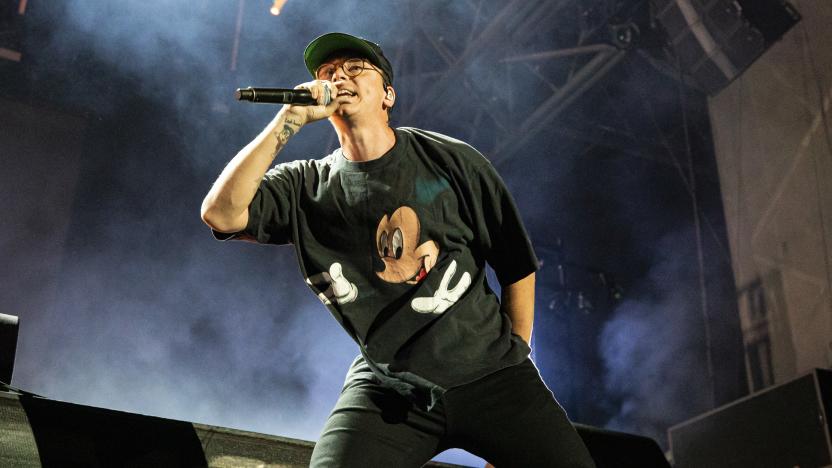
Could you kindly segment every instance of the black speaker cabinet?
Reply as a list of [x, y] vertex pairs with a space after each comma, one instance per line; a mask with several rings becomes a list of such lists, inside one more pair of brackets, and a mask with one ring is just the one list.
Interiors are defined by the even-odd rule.
[[710, 95], [715, 95], [744, 71], [755, 60], [800, 19], [798, 12], [786, 0], [650, 0], [654, 18], [662, 25], [675, 58], [671, 59], [674, 68], [679, 64], [684, 72], [693, 78], [698, 85]]
[[643, 436], [607, 430], [580, 424], [575, 424], [575, 428], [587, 447], [595, 463], [598, 468], [671, 468], [657, 443], [652, 439]]
[[[0, 391], [0, 467], [89, 468], [147, 468], [247, 468], [262, 467], [303, 468], [308, 466], [314, 443], [306, 441], [104, 409], [56, 401], [8, 391]], [[449, 468], [457, 465], [431, 462], [424, 466]]]
[[[229, 468], [262, 467], [300, 468], [308, 466], [314, 443], [306, 441], [167, 419], [61, 402], [13, 391], [0, 385], [0, 467], [108, 467], [146, 467]], [[598, 468], [670, 468], [655, 440], [645, 437], [576, 424], [576, 428], [589, 450]], [[452, 468], [458, 465], [430, 462], [424, 466]]]
[[777, 468], [794, 468], [823, 467], [832, 465], [832, 446], [830, 442], [830, 406], [832, 402], [832, 370], [817, 369], [811, 373], [786, 383], [771, 387], [670, 428], [669, 437], [676, 468], [732, 467]]

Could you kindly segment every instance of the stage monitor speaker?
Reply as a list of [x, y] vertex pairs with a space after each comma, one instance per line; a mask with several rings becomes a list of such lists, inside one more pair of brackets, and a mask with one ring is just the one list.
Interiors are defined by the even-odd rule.
[[18, 317], [5, 314], [0, 314], [0, 382], [4, 382], [10, 385], [13, 372], [17, 343], [19, 324]]
[[680, 66], [708, 95], [715, 95], [743, 72], [776, 41], [801, 19], [799, 14], [786, 0], [650, 0], [654, 17], [662, 26], [675, 56], [673, 67]]
[[597, 468], [671, 468], [659, 446], [654, 440], [647, 437], [597, 428], [580, 424], [575, 424], [576, 429], [590, 453], [595, 463]]
[[[104, 409], [56, 401], [14, 391], [0, 391], [0, 466], [65, 467], [71, 466], [176, 467], [239, 468], [265, 466], [296, 468], [308, 466], [314, 443], [306, 441]], [[576, 428], [589, 450], [598, 468], [670, 468], [656, 442], [649, 438], [577, 424]], [[457, 465], [430, 461], [425, 467], [451, 468]]]
[[[0, 467], [34, 467], [53, 468], [76, 467], [120, 467], [245, 468], [266, 467], [299, 468], [308, 467], [314, 442], [123, 412], [56, 401], [12, 391], [0, 392]], [[457, 466], [433, 461], [424, 466], [451, 468]]]
[[817, 369], [811, 373], [786, 383], [771, 387], [670, 428], [669, 439], [676, 468], [709, 467], [737, 468], [821, 467], [832, 465], [832, 446], [830, 442], [830, 406], [832, 402], [832, 370]]

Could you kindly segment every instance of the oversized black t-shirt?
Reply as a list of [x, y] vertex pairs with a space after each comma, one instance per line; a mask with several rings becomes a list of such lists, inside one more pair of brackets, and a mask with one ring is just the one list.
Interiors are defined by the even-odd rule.
[[312, 289], [359, 346], [365, 362], [383, 383], [429, 407], [449, 387], [467, 383], [525, 359], [530, 351], [524, 340], [511, 333], [511, 324], [486, 280], [486, 261], [492, 266], [501, 284], [510, 284], [537, 270], [537, 261], [511, 196], [489, 161], [467, 144], [443, 135], [413, 128], [397, 128], [395, 146], [380, 158], [366, 162], [350, 162], [339, 149], [322, 159], [280, 163], [267, 172], [249, 208], [249, 221], [245, 230], [235, 237], [249, 237], [261, 243], [294, 244], [303, 277]]

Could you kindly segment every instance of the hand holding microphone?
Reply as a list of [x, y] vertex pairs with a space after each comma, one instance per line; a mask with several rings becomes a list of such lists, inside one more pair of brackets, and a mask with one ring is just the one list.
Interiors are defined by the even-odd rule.
[[[300, 88], [296, 89], [272, 88], [260, 88], [249, 87], [245, 88], [238, 88], [235, 92], [235, 96], [237, 100], [259, 103], [284, 104], [307, 106], [319, 105], [318, 100], [314, 97], [309, 89]], [[329, 87], [324, 84], [324, 98], [321, 104], [328, 105], [331, 101], [331, 96]]]
[[239, 100], [258, 103], [285, 104], [281, 112], [286, 112], [295, 117], [295, 121], [302, 125], [308, 123], [327, 118], [333, 114], [340, 104], [334, 98], [338, 92], [337, 87], [333, 82], [317, 80], [299, 85], [294, 89], [268, 88], [256, 88], [252, 87], [237, 89], [234, 96]]

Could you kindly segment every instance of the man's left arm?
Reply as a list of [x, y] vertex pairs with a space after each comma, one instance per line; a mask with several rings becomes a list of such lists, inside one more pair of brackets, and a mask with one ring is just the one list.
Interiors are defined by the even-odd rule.
[[515, 282], [502, 286], [501, 301], [502, 310], [508, 315], [512, 323], [512, 332], [520, 336], [527, 344], [531, 344], [531, 339], [534, 315], [535, 274], [534, 272]]

